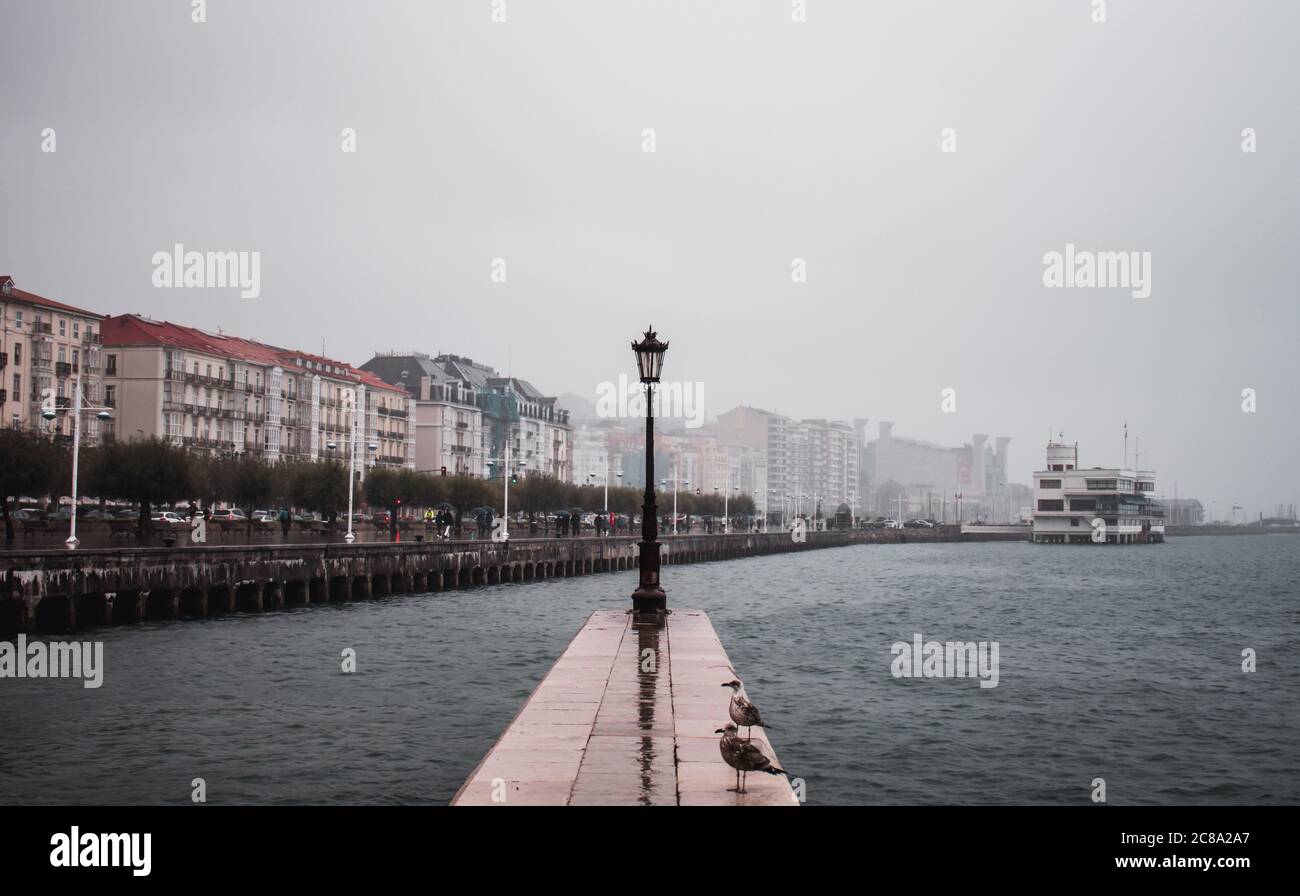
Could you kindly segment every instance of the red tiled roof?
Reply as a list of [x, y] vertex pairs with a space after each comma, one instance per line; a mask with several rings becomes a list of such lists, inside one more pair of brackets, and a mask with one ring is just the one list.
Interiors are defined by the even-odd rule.
[[20, 289], [13, 285], [13, 279], [8, 275], [0, 275], [0, 287], [7, 281], [10, 285], [10, 290], [5, 297], [30, 303], [34, 305], [68, 313], [99, 319], [104, 317], [104, 315], [43, 297]]
[[[101, 324], [102, 341], [105, 346], [164, 345], [265, 365], [296, 369], [307, 374], [321, 373], [326, 376], [355, 381], [368, 387], [399, 393], [403, 391], [367, 371], [363, 371], [344, 362], [312, 354], [269, 345], [245, 338], [213, 333], [165, 321], [156, 321], [129, 314], [106, 317]], [[330, 369], [313, 369], [306, 366], [308, 360], [316, 367], [325, 367]], [[304, 362], [301, 366], [296, 362], [300, 359]], [[334, 373], [334, 368], [343, 372]]]

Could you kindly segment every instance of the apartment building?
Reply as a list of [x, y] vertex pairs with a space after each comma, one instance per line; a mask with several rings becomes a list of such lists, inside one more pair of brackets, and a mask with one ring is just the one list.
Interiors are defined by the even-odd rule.
[[552, 476], [566, 482], [573, 482], [573, 436], [568, 412], [524, 379], [500, 376], [494, 368], [454, 354], [427, 355], [409, 352], [377, 354], [361, 368], [414, 398], [417, 417], [414, 452], [420, 469], [456, 471], [482, 476], [500, 475], [509, 439], [512, 472], [526, 476], [534, 473]]
[[471, 384], [450, 375], [426, 353], [379, 353], [360, 368], [392, 385], [402, 387], [408, 394], [413, 413], [414, 465], [419, 471], [440, 472], [444, 469], [450, 474], [486, 475], [490, 458], [484, 449], [484, 414], [478, 403], [477, 393]]
[[406, 392], [338, 360], [136, 315], [109, 316], [102, 321], [105, 395], [117, 406], [117, 435], [122, 438], [162, 437], [189, 448], [219, 452], [254, 452], [269, 462], [285, 459], [316, 460], [345, 454], [352, 422], [358, 424], [358, 449], [366, 461], [361, 465], [410, 466], [412, 461]]
[[[761, 454], [761, 466], [768, 495], [768, 506], [773, 513], [783, 510], [787, 503], [787, 494], [792, 502], [800, 491], [802, 484], [798, 475], [798, 446], [792, 443], [792, 422], [785, 416], [761, 409], [745, 406], [739, 406], [720, 415], [710, 429], [718, 438], [719, 442], [737, 456], [747, 451], [752, 456]], [[761, 504], [760, 495], [754, 494], [755, 500]]]
[[[75, 385], [79, 378], [85, 406], [113, 405], [113, 396], [103, 390], [100, 323], [105, 316], [19, 289], [9, 275], [0, 275], [0, 424], [71, 437], [73, 430], [72, 409]], [[111, 435], [114, 423], [99, 421], [93, 413], [83, 417], [82, 440], [92, 445], [103, 435]], [[47, 421], [41, 412], [47, 408], [55, 410], [57, 416]]]
[[859, 510], [859, 471], [860, 451], [858, 437], [852, 426], [848, 422], [820, 419], [805, 419], [798, 423], [803, 454], [803, 474], [802, 492], [813, 496], [815, 513], [817, 503], [821, 504], [823, 515], [833, 515], [840, 504], [848, 505], [851, 510]]

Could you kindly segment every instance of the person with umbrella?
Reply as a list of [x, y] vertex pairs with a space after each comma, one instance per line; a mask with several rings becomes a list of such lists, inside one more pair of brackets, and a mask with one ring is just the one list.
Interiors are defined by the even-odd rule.
[[450, 539], [450, 532], [453, 522], [453, 517], [451, 513], [451, 505], [445, 502], [443, 502], [437, 505], [437, 513], [435, 519], [435, 525], [439, 533], [441, 539], [445, 541]]

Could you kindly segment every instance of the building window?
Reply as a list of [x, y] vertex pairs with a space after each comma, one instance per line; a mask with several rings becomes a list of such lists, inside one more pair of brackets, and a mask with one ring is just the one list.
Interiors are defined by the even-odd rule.
[[1044, 479], [1040, 481], [1040, 488], [1045, 489], [1060, 489], [1062, 486], [1062, 480], [1058, 479]]
[[1118, 482], [1114, 479], [1087, 479], [1086, 484], [1087, 490], [1116, 490]]
[[15, 324], [16, 328], [21, 329], [23, 325], [23, 312], [20, 310], [15, 310]]
[[1096, 499], [1083, 499], [1075, 498], [1070, 500], [1070, 509], [1080, 511], [1096, 511]]
[[80, 337], [80, 324], [77, 320], [73, 322], [72, 334], [74, 339]]
[[13, 376], [13, 392], [14, 400], [19, 400], [19, 396], [21, 395], [21, 375], [16, 373]]
[[1064, 501], [1061, 499], [1040, 499], [1038, 502], [1038, 511], [1064, 511]]
[[66, 336], [66, 320], [61, 318], [58, 321], [58, 326], [59, 334], [62, 338]]
[[22, 358], [22, 342], [15, 342], [13, 348], [15, 365], [21, 364]]
[[115, 354], [107, 355], [106, 362], [106, 375], [116, 375], [117, 371], [117, 357]]

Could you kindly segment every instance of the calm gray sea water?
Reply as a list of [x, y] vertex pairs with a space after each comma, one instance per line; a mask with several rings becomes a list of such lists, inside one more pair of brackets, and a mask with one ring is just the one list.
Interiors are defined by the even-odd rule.
[[[783, 766], [806, 780], [809, 804], [1087, 804], [1093, 778], [1104, 778], [1114, 804], [1300, 803], [1300, 664], [1300, 537], [1178, 538], [1163, 546], [1106, 548], [1004, 544], [874, 545], [664, 569], [671, 604], [708, 610], [735, 665], [770, 723]], [[0, 803], [184, 803], [193, 777], [205, 778], [209, 803], [446, 803], [593, 608], [626, 605], [634, 572], [269, 613], [102, 629], [90, 636], [105, 641], [106, 681], [98, 691], [67, 681], [0, 680]], [[894, 679], [890, 646], [920, 633], [928, 639], [1000, 642], [1000, 683], [981, 690], [975, 680]], [[359, 673], [340, 673], [340, 651], [356, 649]], [[1258, 671], [1241, 672], [1241, 651], [1257, 651]]]

